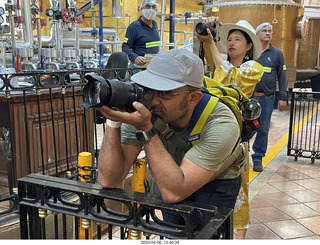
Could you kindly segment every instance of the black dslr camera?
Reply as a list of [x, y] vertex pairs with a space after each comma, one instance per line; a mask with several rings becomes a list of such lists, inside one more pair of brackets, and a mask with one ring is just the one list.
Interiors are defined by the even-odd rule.
[[197, 34], [205, 36], [208, 35], [207, 30], [208, 27], [213, 37], [213, 40], [216, 42], [220, 41], [219, 28], [219, 24], [214, 24], [213, 26], [209, 24], [201, 22], [200, 22], [196, 25], [195, 30]]
[[117, 107], [125, 110], [129, 112], [136, 111], [132, 104], [135, 100], [143, 104], [151, 111], [151, 104], [152, 100], [153, 90], [140, 86], [132, 82], [124, 82], [117, 80], [109, 80], [105, 79], [101, 76], [92, 74], [89, 74], [84, 77], [89, 81], [83, 88], [84, 101], [82, 104], [83, 107], [88, 108], [98, 108], [104, 105], [111, 107]]

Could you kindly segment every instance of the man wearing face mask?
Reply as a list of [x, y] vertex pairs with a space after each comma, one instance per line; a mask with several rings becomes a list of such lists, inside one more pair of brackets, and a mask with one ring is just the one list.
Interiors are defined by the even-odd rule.
[[158, 28], [156, 21], [152, 20], [155, 18], [158, 7], [159, 6], [156, 0], [143, 0], [140, 7], [142, 14], [138, 19], [130, 24], [127, 29], [122, 47], [122, 51], [126, 53], [131, 61], [130, 68], [139, 67], [145, 64], [146, 62], [145, 54], [154, 54], [158, 53], [159, 49], [159, 40], [160, 40]]

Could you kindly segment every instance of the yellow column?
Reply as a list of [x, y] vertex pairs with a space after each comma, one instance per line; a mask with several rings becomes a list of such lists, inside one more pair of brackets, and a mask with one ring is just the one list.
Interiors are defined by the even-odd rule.
[[134, 191], [144, 193], [146, 192], [145, 189], [146, 176], [147, 164], [145, 160], [141, 159], [137, 159], [133, 167], [133, 173], [132, 190]]
[[[133, 171], [132, 190], [138, 192], [144, 193], [146, 192], [145, 188], [146, 180], [146, 176], [147, 164], [145, 160], [141, 159], [137, 159], [135, 163], [134, 162]], [[129, 230], [128, 239], [135, 240], [140, 240], [141, 238], [141, 232], [133, 230]]]
[[[81, 176], [88, 176], [92, 175], [92, 171], [88, 170], [85, 170], [92, 167], [92, 157], [91, 153], [87, 152], [81, 152], [78, 157], [78, 163], [79, 167], [78, 169], [79, 177], [79, 181], [86, 182], [90, 182], [90, 179]], [[92, 221], [85, 219], [80, 218], [79, 221], [79, 239], [85, 239], [85, 231], [87, 228], [88, 232], [88, 239], [92, 239]]]

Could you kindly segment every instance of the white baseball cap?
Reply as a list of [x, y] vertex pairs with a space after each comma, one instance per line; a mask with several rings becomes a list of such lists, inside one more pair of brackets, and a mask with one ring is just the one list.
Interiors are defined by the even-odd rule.
[[179, 88], [184, 86], [189, 85], [196, 88], [201, 88], [204, 76], [204, 68], [202, 60], [196, 55], [190, 51], [185, 49], [172, 49], [168, 51], [167, 50], [159, 52], [150, 62], [146, 70], [137, 73], [131, 77], [132, 81], [140, 85], [154, 90], [163, 91], [167, 91]]

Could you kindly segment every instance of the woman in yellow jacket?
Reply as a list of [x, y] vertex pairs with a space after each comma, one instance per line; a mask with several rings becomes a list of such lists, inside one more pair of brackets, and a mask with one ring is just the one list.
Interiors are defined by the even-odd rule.
[[[205, 76], [207, 87], [221, 85], [231, 84], [237, 87], [245, 93], [249, 98], [253, 94], [255, 86], [261, 79], [263, 72], [263, 67], [255, 61], [260, 55], [262, 51], [261, 42], [255, 34], [254, 28], [245, 20], [241, 20], [234, 24], [225, 24], [219, 23], [219, 17], [209, 17], [205, 22], [210, 25], [221, 25], [219, 30], [220, 34], [220, 42], [216, 43], [213, 38], [211, 31], [207, 29], [207, 35], [198, 35], [198, 37], [203, 43], [203, 47], [206, 60], [209, 65], [211, 70], [214, 73], [213, 80]], [[247, 164], [242, 171], [242, 183], [234, 210], [234, 229], [237, 229], [237, 239], [244, 239], [249, 225], [249, 204], [248, 200], [249, 182], [249, 158], [248, 143], [245, 143]], [[219, 50], [218, 45], [227, 55], [227, 60], [224, 60]]]

